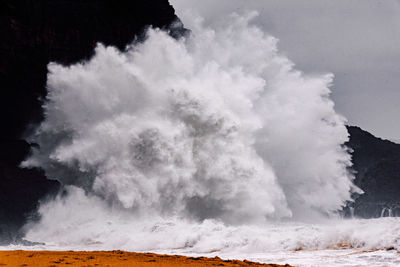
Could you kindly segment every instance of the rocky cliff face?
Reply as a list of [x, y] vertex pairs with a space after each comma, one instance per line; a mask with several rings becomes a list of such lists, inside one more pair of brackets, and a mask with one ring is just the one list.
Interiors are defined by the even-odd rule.
[[[30, 151], [30, 144], [26, 143], [23, 139], [42, 118], [41, 100], [46, 94], [47, 63], [53, 61], [65, 64], [70, 64], [90, 57], [97, 42], [118, 47], [122, 49], [137, 37], [140, 39], [147, 25], [162, 28], [169, 28], [171, 35], [176, 36], [186, 33], [167, 0], [138, 0], [122, 1], [100, 0], [0, 0], [0, 70], [1, 95], [0, 100], [0, 124], [2, 129], [0, 133], [0, 241], [15, 239], [15, 233], [35, 208], [39, 200], [49, 192], [58, 190], [59, 184], [55, 181], [47, 180], [42, 171], [33, 169], [22, 169], [17, 167]], [[173, 22], [175, 27], [169, 27]]]
[[353, 150], [352, 154], [353, 168], [356, 177], [355, 182], [365, 193], [357, 197], [355, 203], [350, 205], [347, 210], [348, 216], [350, 212], [357, 216], [366, 218], [386, 216], [400, 216], [400, 145], [387, 140], [382, 140], [363, 130], [358, 127], [349, 126], [350, 140], [346, 145]]

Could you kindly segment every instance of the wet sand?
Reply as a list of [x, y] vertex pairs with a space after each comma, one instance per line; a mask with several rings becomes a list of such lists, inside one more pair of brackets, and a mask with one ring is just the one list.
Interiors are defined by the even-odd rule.
[[0, 267], [7, 266], [44, 266], [48, 267], [67, 266], [84, 266], [88, 267], [103, 266], [133, 266], [131, 267], [147, 266], [195, 266], [272, 266], [277, 267], [290, 265], [261, 264], [247, 261], [229, 260], [223, 260], [217, 257], [213, 258], [197, 257], [198, 258], [191, 257], [177, 256], [161, 255], [149, 253], [136, 253], [120, 251], [97, 251], [93, 252], [77, 251], [25, 251], [17, 250], [15, 251], [0, 251]]

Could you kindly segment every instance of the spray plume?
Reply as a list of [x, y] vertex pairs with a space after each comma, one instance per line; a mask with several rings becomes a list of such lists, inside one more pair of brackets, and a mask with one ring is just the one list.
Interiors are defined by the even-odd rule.
[[[64, 66], [54, 63], [49, 64], [48, 95], [44, 106], [45, 119], [30, 140], [41, 145], [22, 165], [42, 167], [49, 178], [60, 180], [65, 186], [67, 194], [40, 206], [41, 221], [28, 226], [27, 238], [49, 242], [60, 240], [69, 244], [87, 243], [98, 239], [121, 248], [125, 239], [120, 236], [116, 244], [110, 241], [116, 232], [128, 232], [133, 226], [132, 239], [153, 231], [167, 235], [171, 233], [157, 230], [164, 227], [157, 224], [156, 230], [148, 230], [146, 222], [185, 221], [185, 227], [193, 229], [211, 224], [215, 227], [258, 224], [284, 218], [299, 218], [313, 214], [332, 214], [351, 198], [351, 192], [357, 190], [352, 183], [353, 177], [346, 171], [350, 164], [350, 156], [342, 145], [348, 137], [343, 118], [334, 111], [334, 104], [329, 98], [332, 75], [308, 76], [294, 69], [293, 63], [277, 52], [277, 40], [248, 22], [257, 14], [251, 13], [245, 16], [234, 15], [215, 29], [205, 28], [199, 19], [194, 19], [191, 37], [175, 40], [162, 30], [150, 29], [145, 42], [131, 45], [124, 52], [99, 44], [91, 60], [70, 66]], [[174, 239], [164, 247], [174, 247], [178, 242]]]

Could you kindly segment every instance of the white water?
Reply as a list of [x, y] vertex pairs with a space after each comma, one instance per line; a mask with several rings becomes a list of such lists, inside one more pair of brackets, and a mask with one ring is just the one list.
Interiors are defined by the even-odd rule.
[[[69, 204], [61, 206], [59, 202], [45, 212], [55, 212], [51, 215], [59, 218], [56, 225], [49, 215], [42, 221], [41, 225], [33, 227], [27, 237], [30, 240], [42, 241], [46, 244], [30, 247], [12, 246], [7, 249], [60, 250], [111, 250], [120, 249], [129, 251], [161, 253], [211, 257], [218, 256], [225, 259], [245, 259], [259, 262], [289, 264], [300, 266], [398, 266], [400, 262], [400, 218], [384, 218], [365, 220], [333, 220], [317, 223], [284, 222], [278, 223], [268, 223], [258, 226], [252, 225], [228, 226], [220, 222], [209, 220], [196, 224], [173, 218], [167, 220], [163, 218], [143, 220], [139, 221], [130, 214], [116, 214], [111, 211], [99, 208], [99, 204], [93, 199], [87, 203], [77, 203], [78, 196], [71, 195], [76, 200], [68, 199]], [[385, 250], [392, 247], [394, 250]], [[86, 211], [81, 213], [76, 210]]]
[[315, 249], [323, 251], [337, 247], [337, 243], [346, 243], [357, 249], [399, 247], [398, 222], [395, 218], [366, 221], [327, 220], [350, 199], [350, 192], [359, 190], [352, 185], [353, 177], [345, 170], [350, 164], [350, 156], [342, 145], [348, 137], [343, 118], [334, 111], [334, 104], [329, 98], [332, 75], [305, 75], [295, 69], [289, 60], [277, 52], [276, 39], [249, 25], [250, 15], [243, 17], [235, 15], [216, 29], [203, 28], [199, 19], [192, 22], [192, 37], [176, 41], [160, 30], [149, 30], [147, 42], [130, 46], [125, 52], [99, 45], [91, 61], [66, 67], [53, 63], [49, 65], [48, 95], [45, 107], [46, 118], [30, 141], [39, 143], [40, 147], [23, 165], [43, 167], [48, 176], [68, 185], [64, 194], [40, 207], [41, 220], [26, 226], [26, 239], [47, 244], [42, 248], [63, 249], [117, 249], [174, 253], [217, 255], [229, 257], [254, 257], [269, 261], [273, 255], [289, 254], [299, 249], [310, 252]]

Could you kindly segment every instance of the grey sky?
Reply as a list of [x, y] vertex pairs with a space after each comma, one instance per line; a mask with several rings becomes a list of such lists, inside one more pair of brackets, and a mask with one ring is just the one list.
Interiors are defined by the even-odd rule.
[[336, 104], [336, 110], [347, 118], [350, 124], [359, 126], [381, 137], [391, 139], [400, 139], [400, 5], [400, 1], [394, 0], [258, 0], [171, 0], [179, 16], [186, 8], [191, 8], [203, 16], [208, 24], [213, 24], [218, 19], [233, 12], [243, 12], [247, 10], [257, 10], [260, 14], [254, 22], [280, 40], [279, 45], [280, 51], [285, 54], [296, 63], [297, 68], [308, 73], [331, 72], [335, 74], [332, 97]]

